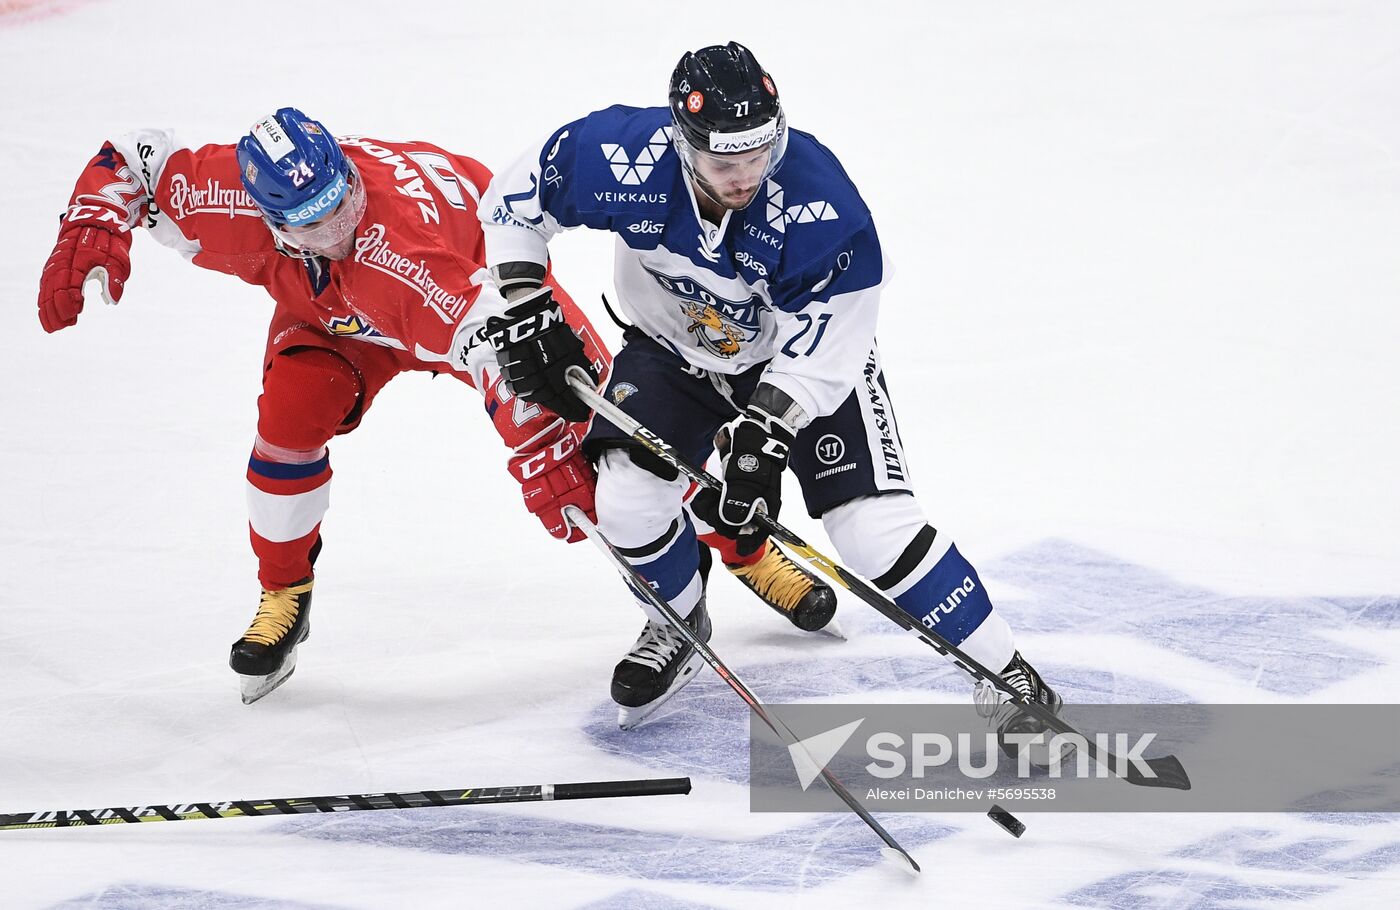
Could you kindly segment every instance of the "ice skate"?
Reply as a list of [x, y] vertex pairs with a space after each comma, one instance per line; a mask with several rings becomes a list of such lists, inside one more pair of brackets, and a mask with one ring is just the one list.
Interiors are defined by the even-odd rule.
[[799, 629], [810, 632], [823, 631], [839, 638], [845, 637], [834, 620], [836, 597], [832, 588], [792, 560], [777, 546], [770, 542], [762, 558], [748, 566], [727, 566], [729, 571], [775, 611], [786, 618]]
[[[1053, 729], [1011, 701], [1003, 691], [987, 682], [979, 682], [973, 695], [978, 714], [996, 726], [999, 741], [1004, 752], [1010, 757], [1017, 758], [1018, 750], [1014, 744], [1008, 744], [1004, 738], [1008, 734], [1044, 734], [1047, 742], [1056, 733]], [[1062, 703], [1061, 698], [1017, 651], [1000, 674], [1002, 679], [1030, 701], [1042, 705], [1058, 716]], [[1037, 767], [1047, 767], [1049, 759], [1048, 749], [1042, 746], [1030, 748], [1031, 764]], [[1071, 746], [1061, 756], [1062, 761], [1072, 753]]]
[[295, 669], [297, 646], [309, 636], [309, 617], [313, 580], [309, 577], [286, 588], [263, 590], [256, 616], [244, 636], [231, 647], [230, 665], [240, 676], [243, 704], [250, 704], [270, 693], [288, 679]]
[[[611, 697], [619, 706], [618, 724], [624, 731], [639, 726], [692, 679], [704, 663], [703, 657], [670, 625], [649, 620], [630, 652], [615, 666], [611, 687]], [[708, 642], [711, 634], [711, 623], [707, 612], [705, 589], [713, 560], [707, 548], [702, 545], [699, 549], [699, 569], [702, 587], [700, 599], [685, 621], [701, 641]]]
[[[705, 662], [703, 657], [668, 624], [661, 624], [649, 620], [630, 652], [615, 668], [611, 688], [611, 696], [619, 706], [618, 724], [624, 731], [640, 726], [690, 681]], [[711, 634], [711, 624], [703, 597], [700, 602], [686, 619], [686, 623], [702, 641], [708, 642]]]

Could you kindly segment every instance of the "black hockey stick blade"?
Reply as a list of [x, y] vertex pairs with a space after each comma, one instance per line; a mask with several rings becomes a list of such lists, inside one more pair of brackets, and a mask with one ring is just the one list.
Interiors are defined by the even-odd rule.
[[1129, 783], [1146, 787], [1191, 790], [1191, 782], [1181, 762], [1173, 754], [1161, 757], [1142, 759], [1150, 767], [1155, 777], [1148, 776], [1134, 765], [1129, 765], [1125, 778]]
[[[1096, 740], [1085, 737], [1061, 717], [1041, 704], [1019, 701], [1020, 709], [1059, 733], [1073, 734], [1081, 738], [1093, 758], [1107, 767], [1126, 770], [1113, 775], [1131, 785], [1155, 788], [1185, 790], [1191, 789], [1191, 783], [1185, 768], [1177, 757], [1171, 754], [1153, 758], [1135, 758], [1131, 761], [1125, 761], [1110, 750], [1100, 746]], [[1138, 767], [1139, 762], [1146, 765], [1152, 773], [1148, 774]]]
[[691, 780], [687, 778], [629, 780], [424, 791], [274, 799], [217, 801], [193, 803], [11, 813], [0, 813], [0, 831], [9, 830], [277, 815], [289, 815], [539, 801], [660, 795], [685, 795], [691, 791]]
[[[1093, 759], [1106, 767], [1122, 770], [1112, 775], [1129, 784], [1153, 788], [1191, 790], [1191, 783], [1185, 768], [1177, 757], [1171, 754], [1153, 758], [1134, 758], [1130, 761], [1125, 760], [1101, 745], [1094, 738], [1086, 737], [1062, 717], [1041, 704], [1018, 699], [1016, 703], [1022, 712], [1038, 720], [1051, 730], [1061, 734], [1072, 734], [1080, 739]], [[1138, 767], [1139, 763], [1144, 764], [1151, 772], [1151, 776]]]

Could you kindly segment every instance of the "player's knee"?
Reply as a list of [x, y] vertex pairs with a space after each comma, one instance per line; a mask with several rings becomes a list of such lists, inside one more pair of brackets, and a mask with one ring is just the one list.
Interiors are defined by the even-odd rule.
[[635, 466], [669, 483], [676, 481], [679, 476], [679, 470], [656, 454], [631, 440], [616, 438], [606, 438], [599, 440], [590, 440], [585, 442], [584, 447], [585, 454], [601, 463], [603, 456], [609, 452], [625, 453]]
[[906, 493], [888, 493], [856, 498], [827, 511], [822, 517], [824, 527], [841, 560], [854, 571], [868, 578], [875, 578], [885, 573], [893, 566], [910, 542], [927, 525], [927, 519], [914, 496]]
[[276, 355], [264, 376], [263, 392], [259, 399], [258, 435], [268, 443], [281, 448], [296, 450], [313, 450], [326, 444], [357, 406], [361, 389], [360, 381], [355, 371], [345, 359], [331, 351], [313, 348], [301, 348]]
[[668, 481], [637, 465], [624, 448], [610, 448], [603, 452], [597, 463], [598, 478], [595, 496], [599, 527], [615, 545], [628, 549], [640, 547], [656, 540], [670, 529], [681, 512], [683, 495], [689, 483], [680, 479]]

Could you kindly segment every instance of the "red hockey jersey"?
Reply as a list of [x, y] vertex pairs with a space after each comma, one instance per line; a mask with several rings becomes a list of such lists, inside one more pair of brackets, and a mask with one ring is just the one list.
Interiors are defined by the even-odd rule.
[[126, 196], [123, 215], [128, 227], [145, 226], [158, 241], [179, 250], [201, 267], [225, 272], [262, 287], [286, 310], [325, 333], [403, 350], [406, 368], [448, 369], [469, 374], [480, 383], [484, 320], [505, 306], [492, 290], [474, 311], [487, 274], [483, 269], [483, 241], [475, 209], [491, 174], [481, 163], [423, 142], [391, 142], [353, 136], [339, 140], [366, 185], [367, 205], [351, 257], [337, 262], [291, 259], [278, 252], [256, 206], [242, 187], [234, 145], [208, 145], [196, 150], [180, 147], [168, 130], [140, 130], [114, 142], [113, 185], [90, 188], [86, 200]]
[[[492, 175], [483, 164], [425, 142], [348, 137], [338, 140], [365, 183], [367, 202], [350, 257], [338, 261], [293, 259], [280, 253], [252, 198], [243, 190], [234, 144], [183, 148], [169, 130], [138, 130], [106, 145], [78, 183], [68, 215], [117, 223], [127, 230], [143, 226], [160, 242], [179, 251], [201, 267], [224, 272], [266, 289], [278, 304], [275, 322], [284, 333], [307, 331], [394, 349], [402, 369], [449, 370], [487, 394], [487, 407], [508, 445], [517, 450], [541, 429], [537, 420], [512, 429], [495, 412], [507, 394], [485, 335], [485, 321], [506, 307], [484, 267], [483, 237], [475, 208]], [[610, 358], [595, 329], [551, 278], [568, 321], [584, 340], [588, 354], [603, 375]]]

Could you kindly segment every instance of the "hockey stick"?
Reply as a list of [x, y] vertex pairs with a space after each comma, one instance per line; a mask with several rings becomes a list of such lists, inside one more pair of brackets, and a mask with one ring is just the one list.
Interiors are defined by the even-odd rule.
[[[1138, 760], [1148, 766], [1151, 776], [1138, 769], [1136, 761], [1125, 763], [1042, 705], [1027, 698], [1015, 688], [932, 630], [928, 629], [853, 573], [819, 552], [771, 517], [759, 511], [754, 517], [772, 536], [885, 617], [915, 635], [977, 680], [986, 682], [999, 690], [1021, 709], [1058, 733], [1080, 737], [1094, 760], [1113, 768], [1128, 767], [1122, 779], [1133, 785], [1188, 790], [1191, 784], [1184, 768], [1174, 755]], [[669, 444], [600, 394], [581, 368], [571, 366], [566, 375], [571, 387], [580, 398], [600, 415], [655, 455], [703, 488], [718, 491], [722, 490], [722, 483], [707, 472], [693, 467], [674, 451]]]
[[577, 506], [567, 506], [563, 509], [566, 520], [584, 532], [606, 557], [632, 589], [644, 597], [746, 703], [749, 707], [791, 750], [796, 747], [812, 768], [820, 768], [820, 774], [834, 793], [874, 831], [887, 846], [883, 852], [899, 857], [911, 873], [921, 872], [920, 867], [910, 855], [856, 799], [836, 777], [807, 753], [801, 742], [782, 720], [771, 714], [741, 679], [729, 669], [708, 644], [700, 640], [673, 608], [636, 571]]
[[391, 809], [405, 809], [484, 804], [679, 794], [689, 794], [692, 782], [686, 778], [591, 782], [392, 793], [376, 793], [342, 796], [301, 797], [284, 799], [244, 800], [110, 808], [89, 810], [82, 809], [0, 814], [0, 830], [27, 829], [275, 815], [291, 815]]

